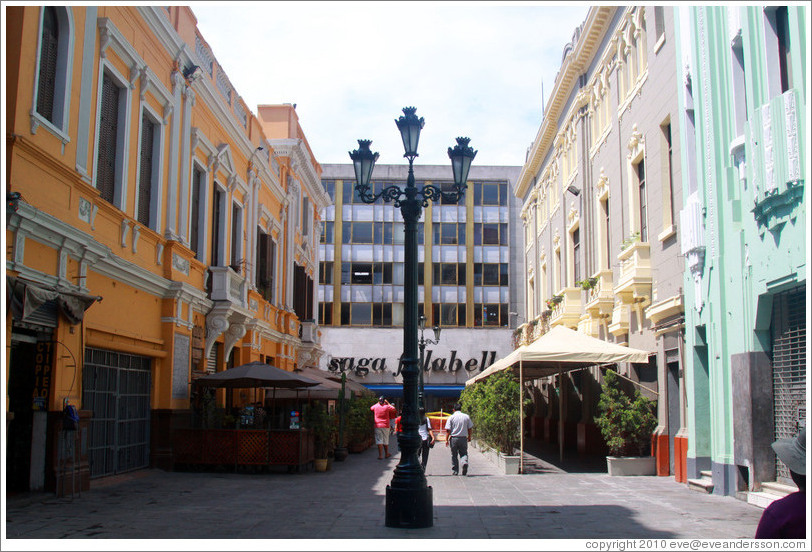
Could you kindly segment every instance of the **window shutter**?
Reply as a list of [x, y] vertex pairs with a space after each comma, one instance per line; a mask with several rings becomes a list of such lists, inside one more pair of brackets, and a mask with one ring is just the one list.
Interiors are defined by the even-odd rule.
[[138, 221], [145, 226], [149, 226], [153, 167], [153, 156], [154, 136], [155, 126], [145, 113], [142, 117], [142, 134], [140, 159]]
[[119, 88], [106, 73], [103, 78], [97, 166], [97, 186], [103, 199], [113, 204], [114, 197], [116, 162]]
[[58, 25], [55, 7], [45, 7], [43, 15], [43, 26], [41, 40], [39, 75], [37, 97], [37, 112], [49, 121], [54, 123], [54, 108], [58, 46]]
[[199, 243], [200, 227], [200, 219], [201, 221], [200, 211], [201, 193], [203, 174], [200, 170], [195, 169], [192, 188], [192, 195], [190, 235], [190, 247], [194, 252], [198, 260], [202, 260], [201, 248]]

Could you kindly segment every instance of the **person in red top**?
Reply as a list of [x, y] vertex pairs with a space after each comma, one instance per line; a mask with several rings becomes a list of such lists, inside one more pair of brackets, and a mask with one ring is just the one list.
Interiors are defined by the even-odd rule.
[[388, 450], [390, 431], [390, 419], [396, 418], [397, 410], [382, 395], [376, 404], [372, 405], [370, 408], [374, 414], [375, 439], [379, 452], [379, 459], [389, 458], [391, 455]]

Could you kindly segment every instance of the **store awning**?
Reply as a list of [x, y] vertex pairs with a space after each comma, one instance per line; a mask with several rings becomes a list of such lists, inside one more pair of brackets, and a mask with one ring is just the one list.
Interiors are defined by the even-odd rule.
[[7, 275], [7, 301], [15, 319], [25, 322], [38, 309], [48, 301], [56, 301], [60, 311], [71, 324], [77, 324], [82, 321], [85, 311], [97, 301], [101, 301], [102, 297], [83, 293], [79, 291], [57, 287], [31, 281], [18, 277]]
[[[458, 397], [460, 393], [464, 388], [464, 385], [451, 384], [453, 385], [424, 385], [424, 392], [426, 396], [443, 397]], [[368, 389], [377, 395], [383, 395], [389, 397], [403, 397], [403, 388], [401, 384], [364, 384]]]

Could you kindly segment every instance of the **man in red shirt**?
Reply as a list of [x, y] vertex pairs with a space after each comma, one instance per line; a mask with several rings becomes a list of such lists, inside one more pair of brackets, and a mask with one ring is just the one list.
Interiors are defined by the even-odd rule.
[[375, 441], [378, 447], [379, 453], [378, 459], [389, 458], [391, 455], [388, 450], [390, 431], [390, 419], [396, 418], [397, 410], [382, 396], [380, 396], [377, 404], [372, 405], [371, 408], [374, 414], [375, 436]]

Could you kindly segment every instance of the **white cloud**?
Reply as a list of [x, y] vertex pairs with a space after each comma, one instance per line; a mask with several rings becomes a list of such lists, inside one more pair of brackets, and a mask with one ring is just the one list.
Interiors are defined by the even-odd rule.
[[480, 150], [474, 163], [521, 165], [541, 121], [541, 82], [548, 95], [560, 65], [563, 48], [587, 13], [588, 5], [397, 2], [254, 2], [221, 4], [201, 3], [192, 5], [200, 29], [238, 93], [253, 110], [258, 104], [296, 103], [302, 127], [319, 163], [348, 163], [348, 150], [357, 148], [357, 138], [373, 139], [373, 149], [381, 153], [380, 163], [402, 163], [402, 146], [394, 120], [405, 106], [414, 106], [427, 123], [421, 137], [419, 164], [448, 164], [446, 149], [454, 144], [456, 136], [470, 136], [473, 148]]

